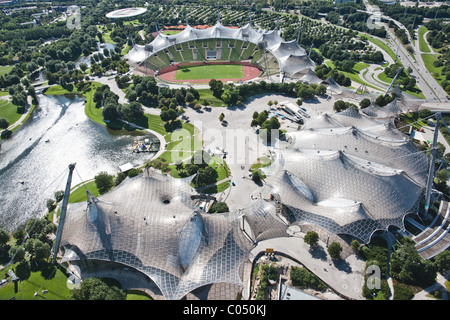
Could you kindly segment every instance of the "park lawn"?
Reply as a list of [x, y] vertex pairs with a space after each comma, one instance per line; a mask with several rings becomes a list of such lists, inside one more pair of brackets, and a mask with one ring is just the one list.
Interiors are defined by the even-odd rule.
[[[26, 279], [19, 280], [18, 285], [18, 291], [16, 294], [14, 287], [14, 283], [10, 282], [0, 288], [0, 300], [8, 300], [14, 296], [18, 300], [67, 300], [70, 290], [67, 286], [67, 276], [57, 267], [55, 274], [53, 268], [43, 268], [49, 271], [40, 270], [38, 271], [30, 271], [26, 273], [29, 275]], [[17, 276], [19, 275], [17, 263], [13, 267]], [[48, 293], [44, 294], [41, 292], [48, 289]], [[38, 291], [38, 295], [34, 297], [35, 291]]]
[[226, 181], [221, 183], [207, 188], [202, 189], [201, 193], [208, 194], [212, 194], [219, 193], [225, 191], [229, 186], [230, 188], [230, 180], [228, 180]]
[[125, 56], [123, 55], [126, 55], [131, 48], [127, 43], [123, 49], [122, 48], [121, 55]]
[[[426, 98], [425, 96], [418, 86], [416, 85], [412, 91], [410, 90], [406, 90], [402, 89], [402, 91], [414, 96], [420, 99], [424, 99]], [[384, 71], [378, 75], [378, 79], [388, 84], [392, 83], [393, 78], [388, 77], [385, 73]], [[400, 80], [403, 78], [397, 78], [396, 82], [398, 80], [402, 81]]]
[[442, 75], [441, 72], [444, 66], [440, 67], [436, 67], [432, 64], [437, 60], [437, 55], [433, 54], [422, 54], [422, 58], [427, 69], [430, 73], [436, 80], [440, 85], [443, 80], [445, 80], [445, 76]]
[[0, 100], [0, 118], [6, 118], [11, 126], [14, 123], [19, 120], [22, 115], [18, 113], [17, 112], [17, 106], [12, 103], [11, 101], [7, 100]]
[[266, 167], [270, 165], [271, 164], [271, 160], [270, 157], [266, 156], [265, 156], [258, 158], [256, 163], [255, 163], [251, 166], [250, 170], [258, 170], [258, 169]]
[[80, 184], [74, 187], [71, 192], [69, 198], [69, 203], [73, 203], [85, 201], [87, 200], [86, 188], [87, 189], [94, 195], [92, 196], [99, 196], [99, 194], [95, 181], [91, 181], [85, 184]]
[[179, 33], [183, 30], [167, 30], [162, 33], [165, 35], [174, 35]]
[[182, 123], [182, 128], [173, 131], [165, 136], [165, 139], [167, 143], [166, 150], [160, 157], [161, 157], [167, 160], [169, 164], [173, 164], [180, 160], [182, 161], [192, 156], [194, 153], [202, 148], [203, 143], [200, 131], [196, 127], [190, 123]]
[[164, 126], [165, 123], [162, 119], [161, 121], [161, 117], [158, 115], [149, 114], [145, 113], [144, 115], [148, 120], [148, 129], [152, 130], [164, 136], [164, 135], [168, 134]]
[[429, 47], [426, 42], [424, 35], [428, 30], [425, 26], [421, 26], [418, 30], [419, 43], [419, 47], [422, 52], [431, 52], [430, 48]]
[[201, 103], [207, 100], [210, 106], [215, 106], [219, 107], [223, 105], [225, 103], [220, 99], [219, 99], [213, 95], [211, 90], [207, 88], [203, 89], [197, 89], [197, 90], [199, 94], [199, 100]]
[[176, 73], [175, 78], [177, 80], [185, 80], [208, 79], [237, 79], [243, 77], [243, 69], [242, 65], [238, 64], [232, 64], [228, 65], [205, 65], [183, 66], [179, 67]]
[[359, 33], [359, 36], [364, 36], [371, 42], [382, 49], [383, 50], [388, 53], [391, 58], [395, 61], [396, 60], [396, 56], [393, 50], [380, 40], [372, 37], [368, 35]]
[[15, 66], [0, 66], [0, 76], [8, 74], [13, 68]]
[[150, 297], [144, 292], [137, 290], [126, 290], [127, 295], [125, 300], [154, 300]]
[[[362, 62], [357, 62], [354, 66], [351, 71], [346, 71], [339, 69], [338, 70], [343, 73], [346, 77], [350, 78], [353, 81], [362, 84], [366, 84], [359, 76], [359, 72], [369, 66], [369, 64]], [[332, 61], [330, 60], [329, 60], [325, 63], [331, 68], [335, 68], [335, 67]]]

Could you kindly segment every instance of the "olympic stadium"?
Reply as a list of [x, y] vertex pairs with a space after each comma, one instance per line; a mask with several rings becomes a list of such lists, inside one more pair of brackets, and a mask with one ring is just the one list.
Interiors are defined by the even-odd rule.
[[147, 12], [147, 8], [137, 8], [131, 7], [133, 8], [126, 8], [120, 9], [110, 12], [106, 15], [107, 18], [112, 19], [121, 19], [132, 18], [138, 16]]
[[[236, 63], [244, 60], [243, 67], [251, 67], [250, 63], [257, 66], [260, 71], [243, 80], [249, 80], [259, 76], [268, 76], [276, 74], [280, 74], [282, 78], [298, 79], [316, 66], [305, 50], [294, 40], [286, 42], [281, 38], [278, 28], [270, 31], [260, 30], [255, 30], [250, 23], [240, 28], [231, 28], [223, 26], [219, 21], [213, 26], [206, 29], [197, 29], [187, 24], [184, 30], [174, 35], [165, 35], [159, 32], [153, 41], [146, 45], [134, 45], [125, 58], [135, 71], [149, 75], [156, 75], [160, 77], [164, 74], [175, 69], [179, 63], [197, 62]], [[211, 78], [210, 74], [205, 74], [205, 79]]]

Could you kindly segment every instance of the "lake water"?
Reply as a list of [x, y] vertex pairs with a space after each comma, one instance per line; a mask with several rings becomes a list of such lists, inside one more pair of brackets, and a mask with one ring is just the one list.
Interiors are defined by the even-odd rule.
[[47, 212], [46, 205], [46, 200], [54, 197], [54, 193], [59, 190], [64, 190], [68, 175], [68, 166], [72, 163], [76, 163], [71, 186], [92, 178], [102, 170], [115, 175], [120, 171], [119, 167], [128, 162], [135, 166], [141, 165], [152, 158], [153, 153], [144, 153], [136, 154], [131, 152], [132, 143], [135, 139], [156, 138], [149, 133], [139, 137], [111, 130], [90, 120], [84, 113], [84, 100], [78, 97], [50, 96], [38, 95], [40, 105], [26, 124], [16, 131], [10, 139], [1, 141], [0, 160], [0, 226], [11, 232], [18, 226], [32, 217], [41, 217]]

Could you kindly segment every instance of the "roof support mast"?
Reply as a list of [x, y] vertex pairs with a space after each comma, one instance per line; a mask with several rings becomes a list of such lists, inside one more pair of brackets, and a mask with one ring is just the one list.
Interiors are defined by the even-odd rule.
[[59, 251], [59, 249], [64, 222], [67, 210], [67, 207], [70, 193], [72, 178], [73, 171], [75, 168], [75, 163], [69, 165], [69, 173], [67, 181], [63, 199], [62, 204], [59, 221], [56, 237], [54, 247], [53, 258], [52, 263], [55, 264], [56, 262], [57, 255]]
[[437, 149], [436, 147], [439, 130], [439, 122], [441, 118], [441, 114], [442, 113], [438, 112], [435, 114], [436, 124], [434, 129], [433, 144], [432, 148], [430, 151], [432, 157], [431, 157], [429, 170], [426, 190], [425, 207], [425, 214], [424, 218], [426, 219], [428, 218], [429, 204], [430, 206], [431, 191], [434, 178], [435, 162], [437, 155]]

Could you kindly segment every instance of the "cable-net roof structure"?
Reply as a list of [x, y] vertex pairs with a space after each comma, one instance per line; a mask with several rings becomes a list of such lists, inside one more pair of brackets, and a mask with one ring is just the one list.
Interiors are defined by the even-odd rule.
[[354, 127], [346, 127], [342, 128], [333, 128], [310, 130], [301, 130], [289, 134], [292, 139], [292, 147], [297, 149], [318, 151], [341, 151], [346, 155], [350, 155], [361, 159], [360, 164], [370, 168], [376, 164], [399, 171], [404, 171], [408, 176], [419, 184], [425, 187], [428, 168], [428, 157], [423, 153], [418, 153], [414, 143], [410, 140], [398, 140], [372, 135]]
[[313, 152], [296, 150], [286, 150], [278, 152], [273, 161], [277, 161], [280, 169], [276, 174], [272, 173], [267, 179], [271, 194], [275, 196], [281, 203], [289, 208], [295, 218], [294, 224], [314, 224], [336, 234], [348, 234], [368, 243], [373, 233], [378, 230], [384, 230], [391, 225], [396, 226], [403, 229], [403, 218], [405, 214], [412, 213], [416, 208], [422, 192], [422, 187], [414, 182], [403, 172], [376, 165], [367, 168], [358, 158], [345, 154], [340, 151]]
[[305, 120], [305, 124], [301, 130], [287, 133], [287, 147], [273, 151], [271, 165], [261, 169], [267, 174], [266, 183], [270, 193], [291, 212], [291, 223], [300, 225], [305, 224], [313, 224], [333, 233], [350, 235], [367, 243], [376, 230], [385, 230], [392, 225], [404, 230], [403, 220], [406, 214], [416, 213], [426, 185], [429, 163], [429, 156], [418, 150], [412, 141], [405, 135], [395, 128], [392, 116], [397, 113], [394, 105], [381, 108], [376, 108], [377, 113], [368, 112], [370, 116], [352, 108], [333, 114], [323, 114]]
[[247, 41], [271, 52], [277, 58], [280, 68], [280, 70], [290, 77], [297, 77], [309, 70], [314, 68], [315, 64], [308, 56], [305, 50], [295, 41], [285, 42], [281, 37], [277, 28], [271, 31], [259, 30], [254, 30], [250, 24], [234, 29], [223, 26], [219, 21], [213, 26], [206, 29], [197, 29], [187, 25], [185, 29], [179, 33], [174, 35], [166, 35], [158, 33], [155, 39], [148, 45], [135, 45], [128, 53], [125, 58], [132, 64], [140, 64], [149, 56], [157, 53], [172, 46], [194, 40], [205, 39], [227, 39]]
[[70, 204], [63, 228], [61, 244], [66, 249], [62, 261], [76, 261], [89, 259], [116, 262], [135, 268], [145, 274], [154, 281], [166, 299], [180, 299], [193, 290], [208, 284], [220, 282], [242, 285], [239, 273], [242, 264], [250, 258], [250, 243], [240, 230], [238, 216], [229, 214], [206, 214], [198, 209], [191, 198], [189, 185], [191, 178], [177, 179], [160, 174], [145, 172], [138, 176], [124, 181], [112, 191], [97, 198], [89, 195], [88, 203]]
[[[287, 230], [288, 224], [279, 218], [277, 207], [272, 202], [261, 199], [257, 199], [253, 204], [243, 210], [244, 217], [250, 228], [248, 232], [250, 237], [257, 242], [269, 239], [288, 236]], [[245, 227], [244, 230], [248, 230]]]

